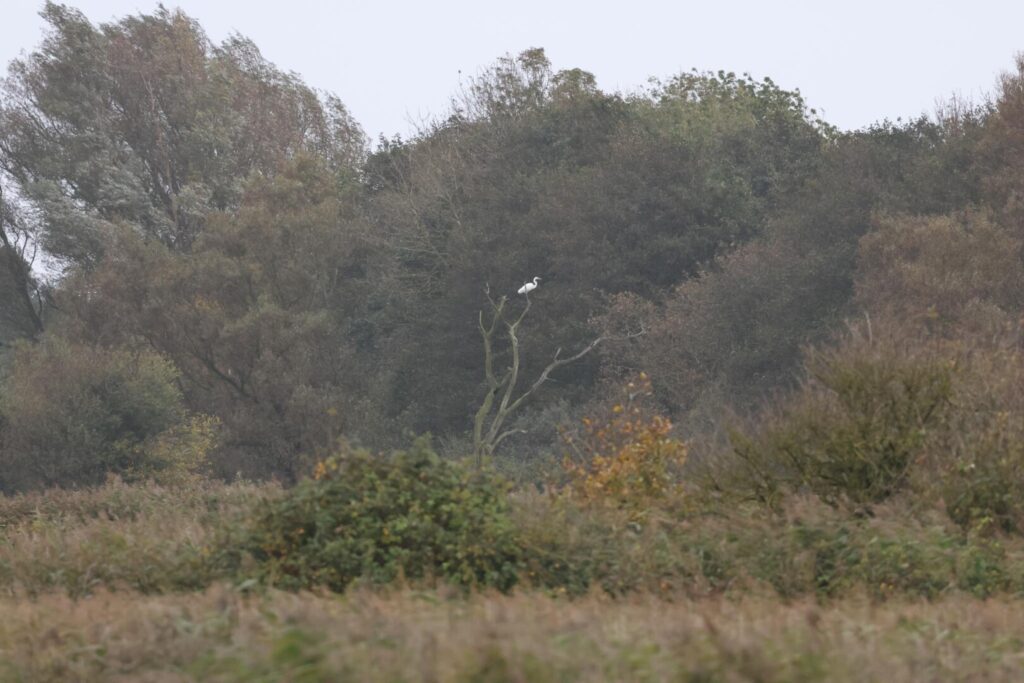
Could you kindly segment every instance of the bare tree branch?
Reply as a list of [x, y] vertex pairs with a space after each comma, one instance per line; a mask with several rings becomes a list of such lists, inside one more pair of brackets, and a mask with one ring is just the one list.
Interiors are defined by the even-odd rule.
[[[492, 310], [489, 324], [485, 324], [483, 310], [478, 314], [478, 325], [483, 339], [485, 358], [485, 379], [487, 391], [476, 413], [474, 421], [474, 455], [479, 466], [485, 457], [491, 457], [499, 444], [512, 435], [524, 432], [519, 429], [501, 430], [506, 420], [546, 383], [555, 370], [580, 360], [604, 342], [634, 338], [647, 333], [644, 329], [618, 337], [603, 335], [598, 337], [572, 356], [561, 359], [561, 347], [557, 350], [554, 357], [528, 389], [515, 398], [515, 392], [519, 379], [521, 350], [517, 331], [533, 304], [527, 294], [525, 308], [514, 321], [502, 321], [508, 297], [503, 296], [496, 302], [492, 299], [488, 285], [484, 291]], [[500, 322], [505, 322], [506, 334], [512, 357], [510, 367], [502, 377], [496, 377], [493, 368], [494, 342], [495, 333]], [[500, 392], [502, 397], [496, 408], [495, 399]]]

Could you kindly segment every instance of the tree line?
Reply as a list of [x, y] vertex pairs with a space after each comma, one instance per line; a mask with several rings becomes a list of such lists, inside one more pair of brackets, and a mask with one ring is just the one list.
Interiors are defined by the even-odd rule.
[[453, 456], [473, 452], [474, 417], [513, 353], [502, 346], [484, 354], [481, 321], [503, 293], [519, 315], [525, 303], [513, 293], [526, 279], [543, 277], [523, 324], [515, 330], [517, 373], [538, 378], [560, 349], [579, 351], [599, 337], [610, 340], [556, 372], [509, 421], [495, 458], [526, 465], [558, 453], [558, 430], [619, 393], [615, 388], [640, 370], [649, 373], [658, 405], [691, 435], [714, 435], [726, 414], [743, 415], [800, 380], [805, 347], [831, 341], [850, 319], [917, 321], [981, 345], [982, 331], [1019, 319], [1024, 132], [1024, 60], [1007, 73], [990, 102], [950, 102], [934, 115], [841, 132], [820, 117], [800, 95], [768, 80], [722, 72], [683, 72], [629, 95], [602, 91], [586, 70], [554, 70], [541, 48], [500, 58], [453, 96], [448, 112], [410, 136], [369, 141], [340, 100], [271, 65], [251, 42], [237, 35], [215, 44], [187, 14], [167, 8], [95, 26], [75, 9], [48, 1], [41, 12], [49, 27], [40, 46], [10, 64], [0, 92], [0, 375], [0, 490], [98, 483], [110, 472], [149, 478], [204, 463], [210, 475], [295, 478], [340, 438], [380, 449], [399, 447], [412, 434], [431, 432]]

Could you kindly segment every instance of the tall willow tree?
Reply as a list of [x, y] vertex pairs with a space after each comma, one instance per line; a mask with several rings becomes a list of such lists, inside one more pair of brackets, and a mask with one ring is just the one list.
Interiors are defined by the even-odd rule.
[[160, 7], [154, 14], [133, 16], [96, 27], [76, 10], [49, 1], [41, 12], [49, 27], [41, 46], [25, 58], [12, 62], [0, 98], [0, 167], [18, 186], [20, 195], [36, 210], [39, 241], [52, 256], [70, 264], [93, 264], [102, 254], [105, 236], [113, 224], [125, 224], [175, 250], [188, 251], [202, 230], [207, 213], [237, 207], [245, 179], [252, 174], [272, 175], [283, 161], [305, 151], [327, 159], [337, 172], [348, 173], [361, 161], [365, 145], [362, 133], [337, 98], [320, 96], [294, 75], [284, 73], [262, 58], [254, 44], [237, 36], [215, 46], [191, 17]]

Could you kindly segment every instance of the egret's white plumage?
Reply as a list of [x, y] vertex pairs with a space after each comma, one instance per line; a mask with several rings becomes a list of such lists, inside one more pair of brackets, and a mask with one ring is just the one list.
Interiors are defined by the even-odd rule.
[[538, 287], [538, 282], [541, 278], [535, 276], [532, 282], [528, 282], [518, 289], [517, 293], [522, 295], [526, 295]]

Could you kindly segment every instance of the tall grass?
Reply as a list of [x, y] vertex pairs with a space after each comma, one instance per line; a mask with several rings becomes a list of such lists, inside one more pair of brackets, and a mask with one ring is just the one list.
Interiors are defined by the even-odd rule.
[[59, 682], [76, 681], [378, 681], [493, 682], [534, 681], [755, 681], [780, 683], [866, 681], [1018, 681], [1024, 673], [1024, 604], [1016, 600], [1002, 603], [953, 598], [935, 604], [895, 601], [881, 606], [857, 599], [824, 606], [805, 601], [784, 604], [761, 598], [662, 601], [648, 594], [618, 601], [596, 594], [571, 602], [533, 593], [512, 596], [478, 595], [465, 599], [407, 590], [350, 593], [342, 598], [305, 593], [246, 596], [222, 585], [201, 593], [171, 596], [144, 596], [104, 593], [76, 602], [56, 595], [29, 602], [0, 599], [0, 679], [7, 681]]
[[208, 559], [224, 531], [242, 522], [253, 503], [274, 494], [277, 488], [271, 485], [198, 483], [186, 488], [132, 485], [114, 481], [101, 488], [73, 491], [55, 490], [0, 498], [0, 593], [36, 595], [57, 589], [77, 598], [101, 587], [148, 592], [197, 589], [208, 584], [214, 574]]

